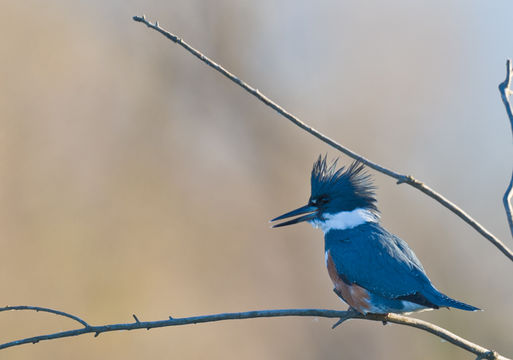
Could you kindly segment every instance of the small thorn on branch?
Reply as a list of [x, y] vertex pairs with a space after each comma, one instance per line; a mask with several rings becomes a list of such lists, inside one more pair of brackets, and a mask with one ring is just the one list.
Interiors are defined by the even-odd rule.
[[[344, 316], [340, 317], [338, 321], [334, 324], [332, 325], [332, 329], [334, 329], [340, 325], [347, 320], [348, 320], [355, 317], [355, 316], [359, 314], [357, 311], [352, 308], [349, 308]], [[335, 291], [336, 293], [338, 292], [336, 291]]]
[[140, 322], [136, 315], [134, 314], [132, 315], [135, 320], [137, 324], [140, 324]]
[[332, 329], [334, 329], [344, 322], [345, 321], [349, 319], [346, 317], [342, 317], [344, 318], [340, 318], [336, 323], [332, 325]]
[[410, 175], [402, 175], [397, 181], [397, 185], [405, 183], [412, 184], [418, 183], [419, 182]]
[[397, 185], [405, 183], [409, 184], [413, 186], [417, 185], [418, 186], [423, 186], [424, 184], [420, 181], [414, 178], [413, 176], [409, 175], [402, 175], [404, 176], [400, 176], [396, 183]]
[[396, 183], [398, 185], [405, 183], [409, 182], [408, 181], [408, 177], [407, 176], [403, 176], [399, 178]]

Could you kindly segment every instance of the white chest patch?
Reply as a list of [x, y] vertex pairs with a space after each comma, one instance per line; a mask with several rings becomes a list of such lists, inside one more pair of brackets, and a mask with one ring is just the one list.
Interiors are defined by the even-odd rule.
[[345, 211], [334, 214], [328, 214], [324, 215], [324, 221], [316, 220], [309, 221], [314, 228], [321, 228], [326, 235], [330, 230], [344, 230], [349, 229], [368, 222], [377, 222], [379, 219], [378, 215], [368, 210], [359, 208], [352, 211]]

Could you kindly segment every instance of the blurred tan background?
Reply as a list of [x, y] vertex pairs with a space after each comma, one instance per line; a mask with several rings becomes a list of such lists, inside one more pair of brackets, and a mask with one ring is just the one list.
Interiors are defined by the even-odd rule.
[[[512, 135], [496, 85], [505, 78], [505, 59], [513, 56], [513, 4], [509, 0], [489, 2], [473, 1], [311, 1], [25, 1], [3, 0], [0, 15], [0, 270], [2, 305], [40, 305], [73, 313], [93, 324], [131, 322], [134, 313], [144, 320], [258, 309], [314, 307], [346, 309], [334, 294], [324, 264], [322, 233], [306, 224], [271, 231], [267, 220], [305, 203], [309, 194], [309, 171], [318, 153], [339, 154], [300, 130], [162, 36], [131, 20], [131, 16], [145, 13], [321, 131], [364, 156], [398, 171], [414, 175], [449, 197], [511, 246], [501, 199], [511, 173]], [[331, 331], [332, 319], [284, 318], [236, 321], [144, 331], [107, 333], [95, 338], [89, 335], [2, 350], [1, 359], [447, 359], [471, 359], [471, 355], [426, 333], [399, 326], [353, 320]], [[513, 356], [513, 264], [461, 220], [417, 191], [374, 172], [384, 224], [411, 244], [438, 288], [456, 298], [487, 310], [479, 313], [444, 310], [417, 315], [506, 355]], [[0, 313], [0, 342], [77, 327], [76, 323], [45, 313]]]

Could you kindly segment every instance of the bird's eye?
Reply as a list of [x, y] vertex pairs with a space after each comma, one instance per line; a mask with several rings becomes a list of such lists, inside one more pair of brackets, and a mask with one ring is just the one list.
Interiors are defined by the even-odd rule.
[[326, 204], [328, 201], [328, 200], [327, 196], [322, 196], [318, 199], [318, 203], [322, 204]]
[[310, 202], [311, 205], [317, 205], [315, 206], [322, 205], [326, 204], [329, 200], [327, 196], [320, 196], [320, 197], [313, 199]]

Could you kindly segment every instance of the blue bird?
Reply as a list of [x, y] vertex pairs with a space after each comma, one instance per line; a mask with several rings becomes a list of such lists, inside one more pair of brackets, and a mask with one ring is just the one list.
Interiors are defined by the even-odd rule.
[[453, 299], [440, 292], [433, 286], [420, 262], [406, 242], [388, 231], [380, 225], [373, 184], [369, 174], [365, 172], [363, 163], [353, 162], [347, 169], [343, 167], [338, 169], [336, 159], [331, 165], [327, 164], [326, 157], [319, 156], [313, 167], [311, 175], [311, 195], [307, 205], [272, 219], [271, 222], [297, 216], [291, 220], [276, 224], [272, 227], [281, 227], [307, 221], [315, 227], [323, 229], [325, 241], [325, 260], [329, 275], [334, 285], [334, 292], [352, 308], [362, 314], [373, 313], [379, 314], [396, 313], [405, 313], [449, 307], [470, 311], [475, 311], [480, 309]]

